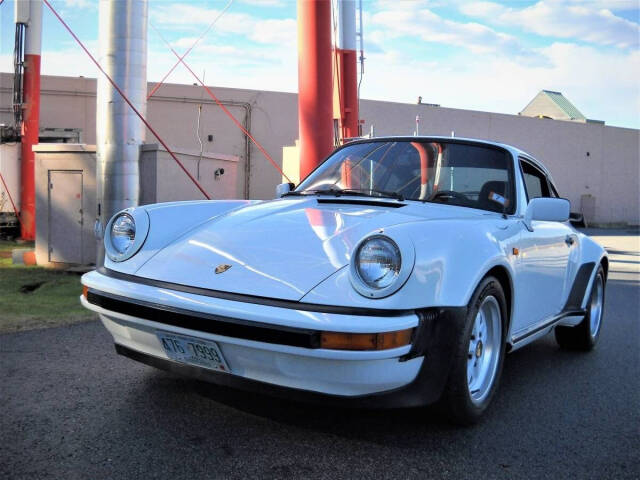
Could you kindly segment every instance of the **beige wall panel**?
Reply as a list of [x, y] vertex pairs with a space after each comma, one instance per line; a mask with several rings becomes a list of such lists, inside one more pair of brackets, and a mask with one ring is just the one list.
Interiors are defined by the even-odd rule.
[[[537, 157], [549, 167], [562, 195], [570, 199], [575, 210], [579, 209], [581, 195], [594, 195], [596, 205], [595, 222], [640, 224], [638, 207], [639, 147], [639, 131], [602, 125], [532, 118], [510, 115], [379, 101], [362, 100], [361, 116], [365, 121], [363, 130], [366, 135], [373, 123], [377, 135], [412, 135], [415, 129], [415, 116], [420, 115], [420, 134], [436, 135], [468, 137], [499, 141], [519, 147]], [[191, 152], [200, 151], [195, 133], [198, 103], [203, 102], [202, 133], [205, 154], [224, 154], [238, 157], [234, 197], [242, 197], [245, 189], [245, 138], [199, 86], [167, 84], [162, 86], [148, 105], [148, 118], [171, 148]], [[294, 145], [298, 128], [296, 94], [224, 88], [211, 88], [221, 100], [249, 104], [251, 112], [251, 132], [278, 164], [282, 165], [282, 146]], [[42, 80], [41, 127], [81, 128], [83, 132], [82, 142], [95, 142], [95, 79], [44, 76]], [[281, 182], [281, 175], [252, 143], [249, 185], [249, 198], [272, 199], [275, 185]], [[11, 124], [11, 75], [3, 72], [0, 76], [0, 121]], [[245, 120], [245, 108], [231, 105], [230, 110], [242, 124]], [[206, 141], [207, 134], [215, 135], [213, 142]], [[147, 143], [157, 143], [148, 133]]]

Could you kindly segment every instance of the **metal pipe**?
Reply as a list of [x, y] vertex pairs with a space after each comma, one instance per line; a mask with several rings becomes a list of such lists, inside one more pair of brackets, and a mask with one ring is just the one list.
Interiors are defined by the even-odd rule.
[[201, 124], [202, 104], [198, 104], [198, 109], [197, 124], [196, 133], [197, 139], [199, 143], [200, 147], [200, 151], [199, 158], [197, 164], [197, 173], [196, 178], [200, 181], [200, 170], [201, 162], [203, 155], [203, 143], [201, 137]]
[[20, 195], [21, 225], [21, 237], [26, 240], [34, 240], [36, 232], [35, 209], [35, 157], [32, 147], [38, 143], [39, 133], [40, 98], [40, 63], [42, 27], [42, 0], [29, 0], [15, 3], [16, 23], [27, 23], [24, 50], [24, 70], [23, 87], [24, 103], [23, 107], [21, 141], [21, 190]]
[[[245, 200], [250, 198], [251, 165], [251, 141], [248, 135], [245, 134], [245, 171], [244, 194]], [[251, 133], [251, 118], [252, 108], [251, 104], [247, 103], [244, 105], [245, 110], [244, 127], [247, 132]]]
[[358, 83], [357, 91], [358, 99], [358, 110], [360, 106], [360, 94], [361, 84], [363, 79], [364, 73], [364, 42], [363, 19], [363, 15], [362, 0], [359, 0], [358, 4], [359, 14], [359, 31], [357, 34], [359, 38], [360, 50], [359, 58], [360, 68], [360, 77]]
[[[139, 165], [140, 146], [145, 140], [145, 125], [105, 76], [99, 76], [97, 82], [96, 123], [97, 175], [98, 220], [102, 230], [112, 215], [125, 208], [138, 205], [140, 196]], [[99, 0], [99, 42], [100, 54], [98, 61], [139, 112], [145, 117], [147, 88], [146, 73], [147, 45], [147, 25], [148, 5], [147, 0], [123, 0], [119, 1]]]
[[335, 49], [339, 59], [338, 68], [340, 95], [342, 102], [340, 114], [344, 131], [345, 138], [352, 138], [360, 136], [359, 127], [357, 61], [356, 4], [355, 0], [338, 0], [338, 18], [337, 25], [338, 29], [337, 42]]
[[297, 0], [298, 28], [298, 77], [299, 81], [298, 102], [300, 150], [300, 180], [304, 179], [331, 151], [333, 143], [332, 80], [331, 49], [331, 4], [329, 0]]

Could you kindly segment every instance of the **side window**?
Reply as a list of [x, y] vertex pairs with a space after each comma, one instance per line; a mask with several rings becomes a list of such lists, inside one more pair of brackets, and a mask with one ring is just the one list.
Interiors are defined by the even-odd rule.
[[545, 174], [526, 161], [520, 160], [527, 193], [528, 200], [541, 197], [550, 197], [549, 186]]
[[552, 184], [550, 180], [548, 182], [550, 190], [550, 196], [555, 198], [559, 198], [559, 195], [556, 188], [553, 183]]

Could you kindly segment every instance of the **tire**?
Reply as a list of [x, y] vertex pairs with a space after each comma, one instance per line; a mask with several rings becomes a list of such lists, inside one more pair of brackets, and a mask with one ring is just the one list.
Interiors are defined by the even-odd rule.
[[489, 276], [479, 283], [469, 303], [465, 323], [458, 335], [449, 376], [440, 403], [451, 422], [461, 425], [470, 425], [476, 423], [487, 409], [498, 387], [504, 361], [507, 311], [505, 295], [501, 285], [495, 277]]
[[556, 340], [560, 347], [566, 349], [588, 351], [593, 349], [597, 343], [600, 335], [604, 313], [604, 306], [606, 281], [603, 266], [599, 265], [594, 282], [591, 289], [587, 311], [583, 320], [577, 325], [573, 327], [565, 326], [556, 326], [555, 333]]

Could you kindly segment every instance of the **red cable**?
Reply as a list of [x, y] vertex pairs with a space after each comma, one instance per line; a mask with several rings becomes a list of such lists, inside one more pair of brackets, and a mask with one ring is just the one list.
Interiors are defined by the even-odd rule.
[[192, 175], [188, 171], [168, 146], [160, 137], [140, 112], [135, 107], [124, 93], [113, 80], [104, 70], [82, 42], [65, 22], [51, 5], [48, 0], [43, 0], [43, 1], [85, 52], [97, 67], [105, 76], [111, 84], [121, 96], [123, 99], [132, 109], [140, 119], [176, 162], [179, 166], [207, 199], [211, 201], [211, 197], [208, 194]]
[[173, 66], [168, 72], [162, 79], [161, 81], [157, 83], [147, 97], [147, 100], [152, 97], [164, 82], [167, 78], [175, 69], [179, 65], [181, 60], [185, 58], [191, 51], [202, 39], [211, 29], [222, 15], [226, 12], [226, 10], [230, 7], [234, 0], [229, 0], [226, 6], [222, 9], [218, 15], [209, 25], [191, 46]]
[[[181, 62], [176, 62], [173, 66], [168, 72], [161, 80], [161, 81], [157, 83], [149, 94], [148, 93], [147, 100], [151, 98], [164, 82], [167, 78], [175, 69], [180, 63]], [[182, 56], [184, 57], [189, 52], [187, 52]]]
[[21, 223], [20, 216], [11, 195], [9, 190], [1, 173], [0, 174], [0, 180], [1, 180], [5, 190], [6, 191], [10, 201], [19, 223]]
[[[152, 27], [168, 47], [179, 60], [206, 91], [209, 95], [245, 135], [252, 140], [252, 141], [268, 160], [289, 182], [293, 183], [262, 146], [240, 123], [224, 105], [219, 100], [213, 93], [192, 70], [173, 48], [156, 27], [152, 24], [150, 24]], [[46, 2], [48, 0], [42, 0]]]

